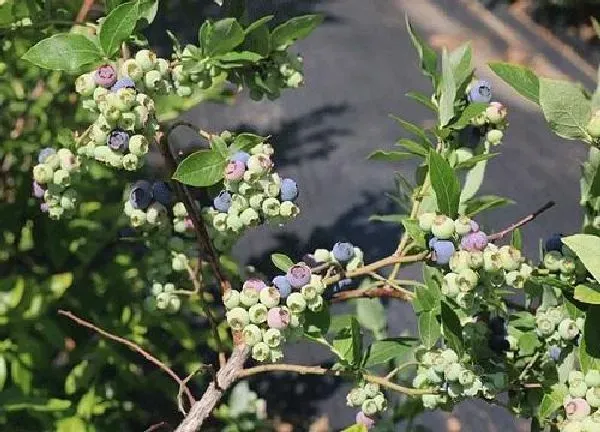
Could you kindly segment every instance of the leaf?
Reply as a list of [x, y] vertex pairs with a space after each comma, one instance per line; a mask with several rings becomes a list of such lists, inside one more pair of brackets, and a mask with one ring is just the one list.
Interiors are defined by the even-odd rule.
[[405, 160], [414, 157], [413, 153], [393, 151], [377, 150], [368, 155], [368, 159], [372, 160], [389, 162]]
[[243, 51], [239, 52], [231, 51], [226, 53], [215, 58], [217, 60], [221, 62], [222, 67], [226, 68], [231, 67], [239, 67], [245, 65], [249, 63], [256, 63], [264, 57], [258, 53], [249, 51]]
[[339, 331], [334, 338], [332, 344], [338, 357], [351, 365], [355, 365], [360, 360], [361, 354], [361, 337], [359, 324], [356, 318], [352, 317], [350, 322], [350, 326]]
[[220, 136], [218, 135], [212, 135], [210, 139], [210, 146], [213, 150], [217, 152], [225, 159], [227, 159], [229, 155], [229, 152], [226, 141]]
[[472, 56], [472, 51], [470, 43], [469, 41], [450, 52], [449, 57], [450, 64], [453, 72], [456, 88], [460, 88], [473, 72], [473, 68], [471, 64]]
[[64, 273], [52, 275], [50, 279], [50, 290], [53, 294], [53, 298], [60, 298], [68, 288], [72, 285], [73, 279], [73, 274], [69, 272], [70, 273]]
[[589, 356], [600, 361], [600, 333], [598, 330], [600, 327], [600, 305], [591, 305], [586, 314], [584, 329], [584, 338], [586, 345], [586, 351]]
[[419, 312], [424, 312], [433, 311], [439, 309], [441, 300], [441, 294], [434, 289], [430, 289], [430, 287], [426, 285], [418, 285], [415, 290], [416, 296], [418, 303], [419, 308]]
[[68, 417], [66, 418], [62, 418], [57, 421], [56, 428], [56, 432], [79, 432], [87, 430], [86, 423], [81, 418], [77, 417]]
[[268, 138], [249, 133], [241, 133], [236, 136], [231, 146], [231, 153], [234, 153], [238, 151], [248, 151], [255, 146], [265, 141]]
[[520, 228], [517, 228], [513, 230], [511, 237], [511, 245], [515, 248], [519, 250], [521, 250], [523, 245], [522, 232]]
[[433, 347], [436, 343], [441, 335], [441, 328], [440, 324], [437, 319], [435, 311], [427, 311], [419, 314], [418, 317], [418, 323], [419, 335], [422, 342], [426, 349]]
[[519, 353], [524, 356], [528, 356], [533, 354], [538, 347], [542, 345], [535, 333], [523, 333], [519, 338], [518, 343], [519, 349]]
[[224, 171], [227, 161], [217, 152], [210, 150], [201, 150], [192, 154], [183, 160], [179, 165], [172, 178], [187, 185], [203, 187], [210, 186], [216, 183], [222, 179], [224, 175]]
[[[586, 330], [584, 327], [584, 332], [583, 336], [580, 340], [580, 344], [578, 352], [581, 369], [584, 373], [591, 369], [600, 369], [600, 347], [595, 347], [588, 342], [588, 338], [586, 335]], [[597, 332], [598, 318], [595, 323], [591, 323], [590, 326], [596, 325], [596, 329], [592, 328], [591, 332]], [[586, 325], [587, 327], [588, 316], [586, 319]], [[594, 339], [591, 336], [590, 339]]]
[[483, 154], [476, 155], [456, 165], [454, 169], [460, 169], [471, 168], [480, 162], [488, 160], [500, 154], [501, 153], [481, 153]]
[[151, 24], [154, 20], [158, 11], [159, 4], [159, 0], [142, 0], [138, 2], [138, 19], [146, 20], [147, 24]]
[[539, 79], [531, 70], [522, 66], [500, 62], [496, 62], [488, 64], [492, 71], [523, 96], [535, 103], [539, 105]]
[[575, 287], [574, 294], [574, 298], [583, 303], [600, 305], [600, 290], [597, 286], [591, 287], [586, 285], [580, 284]]
[[543, 394], [544, 395], [538, 409], [538, 416], [543, 420], [548, 418], [558, 409], [562, 407], [565, 397], [569, 394], [568, 387], [563, 384], [556, 384], [551, 387], [550, 393]]
[[444, 337], [449, 347], [453, 349], [461, 358], [464, 344], [462, 333], [462, 327], [459, 318], [452, 308], [447, 302], [443, 301], [441, 304], [441, 318]]
[[436, 82], [437, 68], [437, 54], [414, 30], [409, 20], [407, 14], [405, 18], [407, 30], [411, 39], [413, 45], [417, 51], [421, 63], [420, 66], [426, 76], [431, 78], [432, 82]]
[[272, 254], [271, 256], [271, 260], [275, 266], [276, 267], [281, 270], [281, 271], [286, 272], [294, 265], [294, 263], [291, 258], [283, 254]]
[[121, 4], [107, 15], [100, 28], [98, 37], [102, 48], [107, 57], [111, 57], [119, 50], [121, 43], [127, 39], [132, 33], [139, 18], [138, 5], [139, 1], [132, 1]]
[[599, 283], [600, 281], [600, 237], [587, 234], [576, 234], [572, 236], [562, 238], [562, 242], [572, 250], [582, 262], [586, 268]]
[[470, 121], [478, 115], [485, 111], [489, 104], [474, 102], [467, 105], [463, 111], [458, 119], [451, 125], [452, 129], [462, 129], [467, 126], [470, 125]]
[[377, 365], [386, 363], [390, 360], [404, 357], [411, 352], [414, 347], [418, 345], [419, 341], [418, 339], [410, 337], [403, 337], [401, 338], [385, 339], [373, 342], [366, 351], [365, 358], [364, 367], [369, 368]]
[[575, 352], [570, 352], [563, 360], [558, 368], [558, 372], [559, 382], [563, 383], [567, 383], [569, 373], [574, 369], [575, 363]]
[[459, 182], [448, 162], [442, 156], [432, 149], [429, 155], [429, 173], [432, 186], [436, 194], [438, 209], [444, 214], [454, 219], [458, 214], [458, 210], [461, 190]]
[[249, 51], [258, 53], [265, 57], [269, 55], [271, 51], [271, 38], [269, 30], [266, 23], [272, 19], [272, 16], [267, 16], [253, 23], [247, 28], [245, 30], [246, 36], [244, 42], [241, 46], [242, 49]]
[[465, 179], [463, 188], [461, 192], [461, 196], [460, 200], [461, 204], [461, 213], [465, 213], [463, 207], [465, 207], [464, 203], [474, 197], [479, 190], [483, 182], [487, 163], [486, 161], [481, 161], [468, 171]]
[[449, 58], [446, 50], [444, 48], [442, 56], [442, 71], [441, 92], [439, 106], [439, 116], [440, 126], [443, 127], [447, 125], [454, 116], [454, 104], [456, 96], [456, 84]]
[[427, 108], [434, 112], [437, 112], [437, 108], [431, 100], [430, 97], [422, 93], [414, 91], [405, 94], [405, 97], [406, 96], [418, 102]]
[[304, 313], [305, 320], [303, 325], [305, 334], [306, 335], [312, 338], [323, 338], [328, 332], [333, 323], [332, 322], [328, 307], [324, 307], [318, 312], [313, 312], [307, 309]]
[[323, 15], [306, 15], [295, 17], [281, 24], [274, 29], [271, 34], [271, 43], [274, 48], [281, 50], [286, 48], [296, 41], [307, 37], [316, 27], [322, 23], [323, 19]]
[[202, 47], [206, 55], [211, 56], [222, 55], [232, 50], [244, 41], [245, 34], [243, 29], [236, 19], [230, 17], [214, 22], [204, 33], [201, 28], [199, 39], [203, 42]]
[[357, 424], [354, 424], [342, 430], [341, 432], [368, 432], [368, 428], [363, 424]]
[[430, 146], [420, 143], [404, 138], [397, 141], [396, 145], [403, 147], [413, 154], [425, 157], [427, 157], [429, 153]]
[[424, 130], [424, 129], [412, 123], [391, 114], [389, 116], [400, 124], [404, 129], [417, 137], [421, 139], [422, 143], [427, 146], [431, 146], [431, 143]]
[[544, 78], [540, 78], [539, 95], [540, 105], [545, 117], [551, 128], [557, 135], [567, 139], [584, 139], [589, 138], [586, 127], [591, 115], [591, 104], [587, 99], [579, 85], [566, 81], [555, 80]]
[[424, 249], [426, 248], [426, 242], [424, 233], [422, 229], [420, 229], [418, 221], [415, 219], [403, 219], [402, 223], [408, 236], [410, 237], [419, 248]]
[[32, 47], [24, 54], [22, 58], [44, 69], [59, 70], [71, 73], [77, 73], [84, 67], [98, 62], [103, 58], [103, 54], [97, 46], [89, 39], [83, 35], [70, 33], [61, 33], [42, 40]]
[[470, 199], [466, 202], [465, 213], [467, 216], [471, 217], [484, 211], [487, 210], [503, 206], [510, 204], [514, 204], [514, 201], [501, 197], [493, 195], [486, 195]]
[[360, 325], [374, 333], [376, 337], [380, 335], [385, 331], [387, 324], [387, 316], [384, 308], [380, 300], [376, 298], [370, 299], [365, 298], [356, 300], [356, 315]]
[[399, 214], [392, 214], [390, 215], [372, 215], [369, 217], [369, 221], [376, 221], [392, 223], [397, 223], [399, 224], [408, 217], [407, 215]]
[[271, 21], [274, 17], [273, 15], [269, 15], [262, 17], [252, 23], [246, 28], [243, 31], [247, 34], [251, 33], [263, 25]]

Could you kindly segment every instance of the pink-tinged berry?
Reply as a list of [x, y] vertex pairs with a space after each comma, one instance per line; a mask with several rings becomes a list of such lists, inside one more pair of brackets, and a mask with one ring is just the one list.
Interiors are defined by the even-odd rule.
[[45, 193], [45, 189], [38, 183], [34, 181], [33, 182], [32, 186], [33, 192], [33, 196], [37, 198], [43, 198]]
[[499, 102], [494, 102], [489, 103], [491, 104], [485, 109], [485, 114], [490, 123], [497, 124], [503, 121], [506, 117], [507, 111], [505, 106]]
[[476, 221], [472, 220], [471, 221], [471, 230], [472, 232], [476, 232], [479, 231], [480, 228], [478, 223]]
[[289, 325], [290, 321], [290, 315], [288, 310], [280, 307], [276, 307], [269, 310], [267, 316], [267, 323], [270, 328], [280, 329], [284, 329]]
[[286, 275], [286, 277], [293, 288], [300, 288], [305, 285], [309, 283], [311, 278], [311, 269], [307, 266], [303, 264], [296, 264], [289, 269]]
[[366, 415], [363, 411], [359, 411], [356, 416], [356, 423], [362, 425], [363, 425], [368, 429], [372, 429], [375, 425], [376, 421], [372, 418]]
[[590, 415], [591, 410], [590, 406], [585, 399], [581, 398], [574, 398], [567, 403], [564, 408], [568, 419], [573, 420], [581, 420]]
[[241, 161], [230, 161], [225, 168], [225, 173], [224, 175], [226, 180], [238, 180], [242, 179], [245, 171], [245, 164]]
[[488, 239], [486, 234], [482, 231], [473, 232], [468, 234], [461, 239], [461, 248], [468, 251], [483, 251], [488, 243]]
[[110, 88], [117, 80], [117, 72], [113, 66], [109, 64], [106, 64], [99, 67], [96, 71], [94, 77], [95, 83], [100, 86], [106, 88]]
[[243, 285], [243, 289], [252, 289], [259, 293], [265, 288], [268, 286], [262, 280], [258, 279], [249, 279], [245, 281]]
[[46, 203], [42, 203], [41, 202], [40, 207], [41, 212], [46, 213], [49, 211], [49, 205]]

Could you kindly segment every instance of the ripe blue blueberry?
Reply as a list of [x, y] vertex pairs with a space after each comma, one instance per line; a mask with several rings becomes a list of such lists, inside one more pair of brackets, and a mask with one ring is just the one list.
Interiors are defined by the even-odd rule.
[[[334, 258], [338, 261], [342, 263], [349, 261], [353, 258], [354, 254], [354, 248], [352, 244], [343, 242], [339, 242], [334, 244], [332, 251]], [[282, 185], [283, 187], [283, 182]]]
[[547, 252], [552, 251], [556, 251], [561, 252], [562, 250], [562, 243], [561, 239], [563, 235], [559, 233], [555, 233], [545, 241], [545, 251]]
[[244, 163], [245, 164], [247, 164], [249, 157], [250, 159], [250, 154], [247, 153], [242, 151], [239, 151], [232, 155], [230, 158], [231, 161], [240, 161]]
[[471, 102], [490, 103], [492, 96], [492, 92], [490, 83], [486, 81], [476, 81], [472, 86], [468, 96], [468, 97]]
[[107, 146], [114, 150], [123, 152], [128, 149], [129, 135], [126, 131], [119, 129], [112, 130], [107, 138]]
[[293, 288], [300, 288], [309, 283], [311, 278], [311, 271], [309, 267], [303, 264], [296, 264], [289, 269], [286, 275], [287, 280]]
[[429, 241], [428, 244], [430, 249], [433, 249], [435, 244], [440, 240], [436, 237], [432, 237]]
[[549, 357], [555, 361], [558, 361], [561, 355], [562, 350], [561, 349], [560, 347], [556, 346], [550, 346], [548, 350], [548, 353]]
[[232, 202], [232, 198], [229, 192], [224, 190], [219, 193], [219, 195], [215, 197], [213, 201], [213, 205], [219, 212], [226, 213], [231, 206]]
[[129, 200], [131, 204], [134, 209], [139, 209], [144, 210], [149, 206], [152, 201], [152, 187], [149, 181], [144, 180], [140, 180], [133, 185], [130, 193]]
[[298, 194], [298, 190], [297, 183], [292, 179], [288, 178], [284, 178], [281, 182], [281, 190], [280, 195], [281, 201], [293, 201], [297, 198]]
[[152, 195], [155, 200], [162, 204], [166, 206], [170, 205], [172, 201], [173, 195], [171, 187], [169, 184], [163, 181], [158, 181], [153, 183], [152, 188]]
[[125, 77], [120, 79], [111, 87], [111, 92], [116, 93], [119, 89], [126, 88], [130, 88], [135, 89], [135, 83], [132, 79], [128, 77]]
[[435, 252], [435, 262], [443, 265], [448, 264], [452, 255], [454, 254], [455, 250], [455, 246], [451, 241], [445, 240], [439, 240], [433, 245], [433, 249]]
[[45, 162], [47, 158], [51, 155], [55, 154], [56, 152], [53, 148], [47, 147], [42, 149], [39, 153], [38, 157], [38, 161], [40, 164]]
[[278, 289], [282, 298], [286, 298], [291, 292], [292, 288], [290, 283], [285, 275], [277, 275], [279, 276], [274, 277], [272, 281], [273, 285]]

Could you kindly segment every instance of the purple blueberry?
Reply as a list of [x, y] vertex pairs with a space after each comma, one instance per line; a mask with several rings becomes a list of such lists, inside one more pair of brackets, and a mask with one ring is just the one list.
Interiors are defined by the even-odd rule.
[[243, 289], [252, 289], [259, 293], [264, 289], [268, 287], [267, 286], [264, 281], [263, 281], [259, 279], [253, 278], [246, 280], [243, 284]]
[[106, 64], [99, 67], [96, 71], [94, 75], [94, 79], [96, 84], [102, 87], [106, 88], [110, 88], [117, 80], [117, 73], [114, 67], [110, 64]]
[[41, 212], [46, 213], [47, 213], [49, 209], [49, 205], [45, 202], [40, 204], [40, 208]]
[[292, 179], [288, 178], [284, 178], [281, 182], [281, 188], [280, 195], [281, 201], [293, 201], [297, 198], [298, 194], [298, 190], [297, 183]]
[[482, 231], [476, 231], [478, 232], [473, 232], [466, 235], [461, 239], [461, 248], [468, 251], [483, 251], [488, 243], [488, 239], [486, 234]]
[[492, 91], [490, 83], [486, 81], [476, 81], [472, 86], [468, 96], [468, 99], [472, 102], [489, 103], [492, 98]]
[[286, 298], [291, 292], [292, 288], [290, 283], [285, 275], [277, 275], [279, 276], [274, 277], [272, 281], [273, 285], [278, 289], [282, 298]]
[[131, 88], [135, 90], [135, 83], [131, 78], [125, 77], [120, 79], [111, 87], [111, 91], [115, 93], [120, 89], [125, 88]]
[[562, 252], [562, 243], [561, 239], [563, 235], [559, 233], [555, 233], [545, 241], [545, 245], [544, 248], [546, 252], [555, 251]]
[[296, 264], [289, 269], [286, 275], [287, 280], [293, 288], [300, 288], [309, 283], [311, 278], [311, 269], [307, 266], [303, 264]]
[[339, 242], [334, 244], [332, 251], [334, 258], [339, 262], [344, 263], [349, 261], [353, 258], [354, 254], [354, 248], [352, 244], [344, 242]]
[[240, 161], [230, 161], [225, 168], [224, 176], [226, 180], [239, 180], [243, 177], [245, 170], [245, 164]]
[[445, 240], [439, 240], [433, 244], [433, 248], [435, 255], [434, 259], [437, 264], [445, 265], [449, 263], [451, 257], [455, 251], [455, 247], [452, 241]]
[[34, 181], [32, 185], [33, 192], [33, 196], [37, 198], [43, 198], [45, 193], [45, 189], [38, 183]]
[[232, 197], [231, 197], [230, 193], [224, 190], [219, 193], [219, 195], [214, 198], [213, 203], [214, 208], [218, 210], [219, 212], [226, 213], [229, 209], [231, 205], [232, 201]]
[[165, 206], [169, 206], [171, 204], [173, 197], [173, 193], [170, 185], [163, 181], [155, 181], [152, 186], [152, 195], [155, 201], [159, 202]]
[[38, 161], [40, 164], [45, 162], [48, 157], [56, 153], [56, 152], [53, 148], [47, 147], [41, 150], [38, 155]]
[[267, 314], [267, 323], [269, 328], [282, 329], [286, 328], [290, 322], [290, 315], [288, 310], [278, 307], [276, 307], [269, 310]]
[[152, 200], [152, 187], [149, 181], [144, 180], [140, 180], [133, 185], [130, 193], [129, 200], [131, 204], [134, 209], [140, 209], [144, 210], [151, 204]]
[[251, 155], [247, 153], [242, 151], [238, 151], [230, 157], [230, 160], [233, 161], [240, 161], [244, 163], [246, 165], [250, 156]]
[[129, 135], [126, 131], [119, 129], [112, 130], [107, 138], [107, 146], [116, 151], [125, 152], [128, 148], [129, 139]]
[[555, 361], [557, 361], [560, 359], [561, 353], [562, 351], [560, 347], [556, 346], [550, 346], [548, 350], [548, 353], [549, 357]]

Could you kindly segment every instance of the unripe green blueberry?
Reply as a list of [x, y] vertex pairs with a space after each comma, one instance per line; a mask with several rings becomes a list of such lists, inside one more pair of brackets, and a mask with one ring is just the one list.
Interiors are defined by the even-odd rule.
[[138, 169], [139, 167], [140, 161], [138, 157], [134, 154], [129, 153], [123, 156], [122, 160], [123, 168], [128, 171], [134, 171]]
[[[249, 310], [250, 321], [254, 323], [259, 324], [266, 322], [267, 318], [268, 310], [265, 305], [261, 303], [258, 303], [251, 306]], [[242, 298], [244, 294], [242, 291]]]
[[[281, 189], [281, 181], [278, 175], [276, 173], [271, 175], [271, 178], [267, 180], [259, 180], [259, 184], [261, 185], [262, 189], [266, 196], [271, 197], [279, 197]], [[274, 178], [277, 181], [273, 181]]]
[[226, 309], [230, 310], [235, 308], [239, 306], [240, 302], [240, 292], [236, 290], [228, 290], [223, 297], [223, 302], [226, 308]]
[[156, 297], [156, 306], [157, 308], [162, 310], [166, 309], [169, 305], [169, 301], [171, 297], [172, 296], [168, 293], [162, 292], [163, 293], [159, 293]]
[[569, 393], [572, 397], [576, 398], [583, 397], [585, 396], [587, 391], [587, 387], [584, 381], [577, 381], [579, 382], [569, 385]]
[[212, 222], [214, 227], [217, 231], [222, 232], [226, 231], [227, 227], [227, 221], [228, 215], [225, 213], [220, 213], [215, 215]]
[[454, 350], [450, 349], [446, 349], [442, 351], [440, 355], [443, 359], [446, 364], [448, 364], [458, 362], [458, 356], [456, 352]]
[[487, 132], [486, 136], [486, 140], [492, 145], [496, 145], [500, 144], [503, 138], [503, 133], [501, 130], [497, 129], [492, 129]]
[[226, 222], [227, 228], [230, 229], [235, 232], [239, 232], [243, 227], [243, 223], [241, 219], [238, 214], [232, 213], [228, 213], [227, 215]]
[[561, 266], [561, 262], [563, 258], [562, 254], [557, 251], [550, 251], [545, 254], [543, 259], [543, 263], [545, 268], [551, 271], [559, 271]]
[[[251, 208], [256, 209], [260, 209], [265, 198], [266, 197], [262, 194], [252, 194], [248, 200], [248, 202]], [[277, 207], [277, 215], [279, 209]]]
[[600, 387], [596, 386], [590, 388], [586, 391], [585, 398], [590, 406], [597, 408], [599, 408], [600, 406]]
[[144, 84], [150, 89], [155, 90], [159, 90], [163, 81], [162, 77], [160, 72], [156, 70], [152, 70], [145, 73], [144, 78]]
[[53, 179], [53, 174], [54, 174], [52, 169], [49, 165], [45, 164], [39, 164], [34, 166], [33, 171], [33, 177], [36, 182], [40, 184], [45, 184], [51, 182]]
[[308, 302], [315, 299], [319, 294], [315, 286], [311, 285], [312, 284], [307, 284], [301, 288], [301, 293], [304, 299]]
[[582, 429], [586, 432], [600, 432], [600, 422], [595, 422], [593, 416], [589, 416], [582, 420], [581, 425]]
[[427, 212], [429, 213], [424, 213], [420, 215], [419, 214], [418, 221], [420, 229], [426, 232], [432, 231], [431, 230], [431, 228], [433, 224], [436, 214], [432, 212]]
[[483, 384], [479, 378], [475, 378], [473, 382], [470, 387], [465, 386], [465, 388], [463, 392], [464, 395], [469, 397], [473, 397], [477, 396], [479, 392], [483, 389]]
[[585, 380], [585, 376], [583, 372], [578, 370], [573, 370], [569, 372], [568, 376], [567, 381], [569, 385], [575, 385]]
[[586, 129], [588, 133], [592, 138], [596, 139], [600, 138], [600, 111], [596, 111], [592, 116], [586, 127]]
[[247, 226], [251, 226], [256, 225], [259, 221], [259, 216], [255, 209], [251, 208], [246, 208], [239, 216], [242, 223]]
[[177, 254], [173, 256], [171, 265], [173, 270], [176, 271], [183, 271], [187, 269], [188, 265], [188, 259], [186, 255], [182, 254]]
[[458, 274], [454, 273], [449, 273], [444, 276], [441, 287], [442, 294], [448, 297], [453, 298], [457, 296], [460, 291], [460, 288], [458, 284]]
[[520, 251], [512, 246], [508, 245], [503, 245], [499, 250], [500, 259], [504, 270], [511, 271], [516, 270], [519, 268], [522, 261], [522, 255]]
[[441, 401], [441, 399], [440, 395], [434, 394], [426, 394], [421, 396], [424, 408], [429, 409], [435, 409]]
[[98, 87], [94, 89], [93, 94], [93, 99], [96, 104], [99, 105], [105, 102], [106, 101], [106, 97], [110, 94], [109, 90], [103, 87]]
[[525, 281], [524, 279], [518, 271], [510, 271], [512, 272], [507, 272], [505, 276], [506, 282], [506, 284], [512, 287], [517, 288], [523, 288], [524, 286]]
[[482, 251], [470, 251], [469, 254], [469, 266], [474, 269], [478, 269], [484, 266], [484, 256]]
[[472, 231], [472, 223], [471, 219], [466, 216], [460, 216], [459, 218], [454, 221], [455, 232], [459, 235], [463, 235], [467, 234]]
[[175, 296], [171, 296], [169, 300], [168, 306], [168, 310], [171, 312], [176, 312], [180, 309], [181, 305], [181, 300], [179, 297]]
[[505, 107], [501, 103], [497, 102], [491, 102], [489, 106], [485, 109], [485, 115], [488, 120], [491, 124], [498, 124], [502, 122], [506, 117], [507, 112]]
[[436, 238], [440, 239], [447, 239], [452, 237], [454, 233], [454, 221], [445, 215], [437, 215], [433, 220], [431, 227], [431, 231]]
[[90, 132], [90, 136], [94, 144], [98, 145], [102, 145], [107, 142], [106, 141], [108, 136], [108, 133], [98, 125], [94, 123]]
[[88, 73], [79, 76], [75, 82], [75, 86], [76, 92], [84, 96], [92, 96], [96, 87], [94, 76], [94, 73]]
[[432, 370], [439, 374], [443, 373], [448, 363], [445, 360], [440, 354], [439, 356], [435, 357], [432, 367]]
[[136, 96], [136, 100], [138, 104], [146, 108], [152, 113], [155, 111], [155, 105], [154, 101], [151, 97], [146, 94], [142, 93], [138, 93]]
[[426, 374], [427, 373], [418, 373], [414, 378], [412, 384], [414, 388], [423, 388], [427, 386], [428, 384], [428, 378]]
[[124, 130], [132, 132], [135, 130], [136, 122], [136, 117], [134, 113], [130, 112], [124, 112], [119, 119], [118, 122], [119, 127]]
[[121, 168], [123, 165], [123, 155], [111, 149], [107, 155], [107, 158], [106, 163], [115, 168]]
[[370, 382], [367, 382], [363, 387], [364, 390], [367, 398], [373, 398], [380, 392], [380, 388], [379, 384]]
[[563, 319], [558, 326], [558, 332], [561, 338], [565, 340], [571, 340], [579, 335], [580, 331], [575, 322], [571, 319]]
[[377, 406], [378, 411], [381, 412], [386, 411], [388, 406], [387, 401], [383, 393], [379, 392], [373, 399], [375, 402]]
[[139, 209], [133, 209], [133, 210], [130, 215], [130, 222], [133, 227], [139, 227], [145, 224], [147, 220], [146, 215], [146, 214], [143, 210]]
[[267, 217], [279, 216], [281, 209], [281, 204], [278, 199], [273, 197], [269, 197], [262, 201], [261, 206], [262, 210]]
[[433, 368], [430, 368], [426, 373], [428, 381], [433, 384], [440, 384], [443, 382], [443, 378], [441, 373], [436, 372]]
[[262, 331], [257, 325], [253, 324], [249, 324], [244, 327], [242, 331], [242, 335], [244, 339], [245, 344], [251, 347], [262, 341]]
[[270, 349], [268, 345], [264, 342], [258, 342], [257, 344], [253, 346], [252, 351], [252, 357], [258, 361], [265, 361], [270, 358]]
[[561, 307], [556, 307], [554, 308], [548, 309], [545, 313], [548, 319], [552, 321], [555, 325], [557, 325], [565, 318], [565, 314], [563, 312]]
[[346, 398], [347, 405], [353, 407], [357, 407], [361, 406], [367, 397], [364, 389], [360, 388], [353, 388], [348, 394]]
[[123, 213], [127, 216], [131, 216], [132, 213], [134, 209], [130, 201], [128, 199], [124, 204]]
[[129, 142], [129, 151], [133, 154], [139, 156], [143, 156], [148, 152], [149, 146], [147, 138], [143, 135], [138, 134], [130, 137]]
[[175, 217], [183, 217], [187, 216], [187, 211], [184, 204], [182, 202], [178, 202], [174, 205], [173, 210], [173, 212]]
[[282, 217], [288, 218], [295, 217], [299, 213], [299, 209], [293, 202], [289, 201], [284, 201], [286, 202], [281, 203], [279, 213]]
[[464, 391], [464, 387], [460, 384], [456, 382], [453, 382], [448, 384], [447, 390], [448, 396], [449, 396], [453, 399], [455, 399], [462, 396], [462, 395]]
[[107, 146], [99, 146], [94, 148], [93, 158], [94, 157], [97, 161], [107, 163], [111, 155], [111, 149]]
[[475, 376], [472, 371], [471, 371], [467, 369], [463, 369], [459, 374], [458, 379], [461, 385], [465, 386], [469, 386], [474, 383], [475, 377]]
[[53, 170], [55, 170], [59, 168], [61, 164], [60, 157], [59, 159], [58, 152], [54, 154], [48, 155], [45, 159], [43, 163], [48, 166]]
[[59, 169], [53, 173], [53, 183], [59, 185], [63, 186], [67, 186], [70, 184], [71, 176], [70, 178], [70, 174], [67, 170], [61, 169]]
[[268, 308], [272, 308], [278, 305], [280, 301], [281, 296], [279, 290], [274, 287], [268, 287], [261, 290], [259, 294], [260, 302]]
[[267, 172], [272, 167], [272, 163], [268, 155], [264, 154], [254, 154], [250, 156], [247, 162], [248, 171], [252, 173], [257, 175], [261, 175]]
[[458, 275], [456, 281], [459, 287], [460, 291], [465, 292], [469, 292], [473, 290], [477, 286], [478, 282], [478, 277], [477, 273], [470, 269], [463, 269]]
[[576, 266], [576, 262], [574, 258], [569, 256], [564, 256], [560, 263], [560, 269], [561, 273], [568, 275], [575, 273]]
[[248, 208], [248, 200], [243, 196], [239, 194], [233, 194], [232, 197], [230, 210], [240, 213], [247, 208]]
[[326, 249], [316, 249], [313, 255], [315, 259], [318, 263], [323, 263], [330, 262], [332, 258], [331, 257], [330, 251]]
[[583, 426], [582, 422], [576, 421], [570, 421], [567, 423], [563, 424], [562, 429], [561, 427], [561, 432], [584, 432]]
[[[133, 113], [135, 120], [135, 126], [134, 130], [138, 130], [143, 129], [147, 126], [149, 119], [150, 114], [148, 108], [141, 106], [137, 106], [133, 108]], [[131, 148], [131, 142], [130, 145]]]
[[157, 202], [153, 202], [146, 211], [146, 217], [149, 224], [153, 225], [157, 225], [166, 219], [168, 214], [167, 210], [163, 204]]
[[484, 265], [483, 266], [484, 270], [488, 272], [497, 272], [503, 268], [502, 259], [499, 252], [491, 248], [486, 248], [483, 252]]
[[310, 311], [314, 312], [318, 312], [322, 310], [324, 303], [322, 296], [318, 296], [312, 300], [307, 302], [307, 307]]
[[533, 272], [533, 268], [529, 265], [525, 263], [522, 263], [519, 270], [520, 275], [522, 276], [525, 281], [531, 276]]
[[259, 299], [259, 292], [251, 287], [246, 287], [241, 290], [240, 296], [240, 301], [244, 306], [249, 307], [254, 305], [258, 303]]
[[145, 72], [152, 70], [155, 66], [156, 62], [156, 55], [152, 52], [144, 49], [137, 52], [135, 56], [135, 60], [141, 69]]
[[600, 387], [600, 370], [594, 369], [590, 369], [585, 375], [585, 381], [588, 387]]
[[543, 336], [548, 336], [555, 332], [556, 325], [553, 321], [549, 319], [547, 315], [543, 313], [539, 313], [536, 317], [536, 326], [539, 333]]
[[427, 366], [431, 366], [439, 355], [439, 353], [430, 351], [428, 351], [423, 354], [421, 359], [421, 363]]
[[354, 252], [354, 255], [352, 259], [346, 264], [346, 270], [349, 271], [353, 271], [364, 265], [364, 255], [361, 249], [356, 247], [353, 248]]
[[114, 105], [123, 113], [130, 111], [133, 107], [136, 102], [136, 93], [134, 89], [130, 88], [120, 88], [116, 93], [116, 97], [114, 100]]
[[248, 325], [250, 321], [249, 312], [239, 306], [228, 311], [226, 315], [227, 321], [231, 329], [235, 331], [241, 331], [244, 327]]
[[363, 411], [365, 415], [370, 416], [371, 416], [375, 415], [378, 411], [377, 404], [375, 400], [373, 399], [367, 399], [362, 403], [361, 408], [362, 412]]
[[121, 71], [122, 75], [128, 76], [134, 81], [139, 82], [143, 76], [144, 71], [135, 59], [127, 59], [121, 67]]
[[294, 328], [301, 328], [304, 324], [304, 315], [294, 314], [291, 313], [291, 310], [290, 312], [290, 320], [289, 327]]
[[276, 348], [280, 346], [283, 340], [282, 334], [280, 330], [275, 328], [270, 328], [264, 332], [263, 337], [263, 341], [271, 348]]
[[65, 210], [72, 210], [75, 208], [76, 198], [75, 191], [71, 190], [67, 190], [63, 195], [60, 200], [60, 207], [61, 207]]
[[446, 368], [444, 372], [446, 380], [453, 382], [458, 380], [459, 376], [463, 369], [462, 366], [458, 363], [450, 363]]

